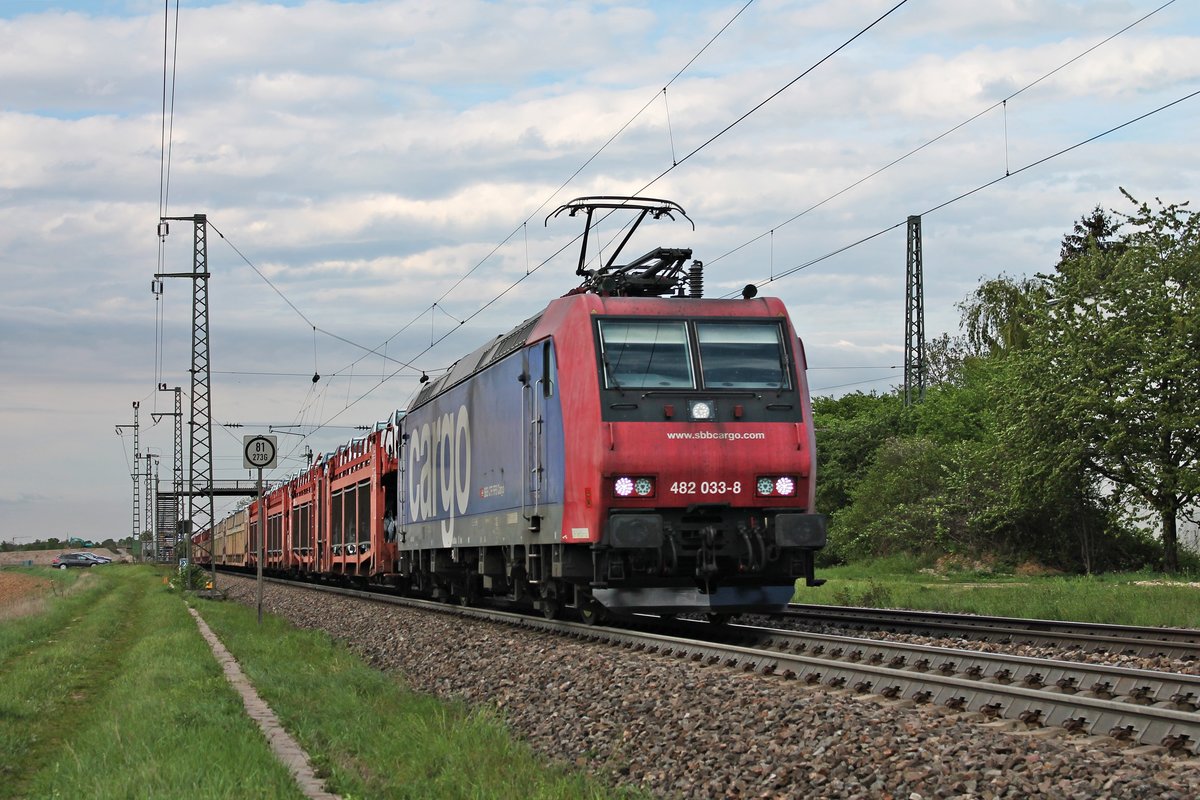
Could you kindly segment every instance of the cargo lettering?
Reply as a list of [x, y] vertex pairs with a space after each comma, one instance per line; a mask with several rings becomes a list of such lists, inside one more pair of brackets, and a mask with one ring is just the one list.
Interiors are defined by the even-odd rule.
[[466, 513], [471, 495], [471, 437], [469, 413], [463, 404], [456, 414], [448, 412], [412, 432], [409, 444], [408, 471], [408, 496], [412, 522], [439, 519], [444, 546], [450, 546], [453, 534], [455, 517]]

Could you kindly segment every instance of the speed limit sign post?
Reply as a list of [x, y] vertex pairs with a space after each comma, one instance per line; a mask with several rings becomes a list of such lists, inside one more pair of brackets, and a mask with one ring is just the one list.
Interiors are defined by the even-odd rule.
[[277, 453], [277, 437], [272, 435], [249, 435], [244, 437], [243, 444], [244, 467], [249, 470], [258, 469], [270, 469], [276, 467]]
[[277, 455], [277, 437], [272, 435], [249, 435], [244, 437], [243, 444], [244, 467], [249, 470], [257, 470], [256, 496], [258, 505], [257, 556], [256, 576], [257, 590], [257, 619], [260, 627], [262, 623], [264, 539], [265, 533], [265, 514], [262, 505], [262, 470], [276, 467]]

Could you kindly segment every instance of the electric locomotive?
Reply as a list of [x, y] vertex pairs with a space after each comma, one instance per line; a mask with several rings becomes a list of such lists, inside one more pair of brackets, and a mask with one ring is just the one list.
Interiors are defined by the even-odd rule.
[[[616, 261], [642, 220], [687, 216], [676, 203], [648, 198], [586, 197], [554, 211], [587, 217], [577, 272], [583, 285], [422, 384], [406, 413], [399, 412], [367, 434], [327, 454], [215, 527], [211, 539], [217, 563], [233, 568], [256, 569], [261, 535], [265, 572], [394, 588], [466, 604], [493, 597], [536, 607], [551, 618], [570, 608], [592, 622], [610, 612], [674, 614], [698, 611], [718, 620], [742, 612], [776, 610], [791, 600], [797, 578], [818, 586], [813, 559], [826, 540], [825, 518], [814, 511], [816, 461], [803, 347], [780, 299], [756, 297], [751, 285], [738, 300], [702, 298], [702, 266], [687, 249], [658, 248], [624, 265]], [[622, 241], [596, 270], [584, 268], [596, 211], [637, 213]]]
[[[529, 602], [551, 618], [572, 607], [590, 622], [610, 611], [670, 614], [699, 611], [720, 619], [739, 612], [776, 610], [790, 601], [798, 577], [815, 586], [814, 555], [826, 542], [825, 518], [814, 511], [816, 459], [803, 347], [780, 299], [756, 297], [752, 285], [735, 301], [702, 298], [702, 267], [685, 248], [658, 248], [624, 265], [616, 260], [642, 220], [687, 215], [673, 202], [644, 198], [588, 197], [575, 200], [552, 213], [586, 214], [578, 272], [584, 284], [424, 384], [399, 423], [395, 584], [468, 603], [487, 595]], [[638, 214], [618, 247], [594, 270], [585, 269], [587, 245], [597, 213], [620, 209]]]

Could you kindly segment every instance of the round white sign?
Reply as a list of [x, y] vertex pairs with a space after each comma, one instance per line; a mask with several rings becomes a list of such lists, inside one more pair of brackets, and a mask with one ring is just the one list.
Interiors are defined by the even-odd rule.
[[247, 468], [269, 468], [275, 465], [277, 453], [277, 444], [274, 436], [249, 436], [244, 439], [244, 463]]

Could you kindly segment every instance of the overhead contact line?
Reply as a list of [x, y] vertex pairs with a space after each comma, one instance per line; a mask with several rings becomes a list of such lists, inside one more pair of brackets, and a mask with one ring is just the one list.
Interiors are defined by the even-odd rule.
[[[1197, 90], [1062, 149], [984, 183], [921, 212], [919, 216], [926, 216], [993, 186], [1102, 138], [1200, 95], [1200, 90]], [[789, 276], [905, 225], [907, 218], [822, 255], [765, 279], [755, 282], [754, 286], [762, 286]], [[741, 289], [721, 295], [724, 299], [740, 296]]]

